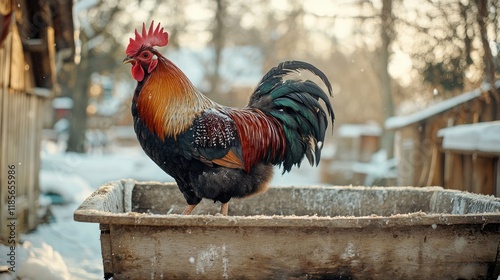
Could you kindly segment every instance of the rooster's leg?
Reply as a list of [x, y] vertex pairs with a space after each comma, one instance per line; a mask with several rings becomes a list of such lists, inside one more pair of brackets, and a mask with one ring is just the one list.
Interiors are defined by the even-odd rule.
[[182, 213], [182, 215], [188, 215], [193, 211], [196, 206], [196, 204], [194, 205], [188, 205], [184, 210]]
[[221, 208], [220, 212], [223, 216], [227, 216], [228, 214], [228, 210], [229, 206], [228, 201], [227, 203], [223, 203], [221, 206]]

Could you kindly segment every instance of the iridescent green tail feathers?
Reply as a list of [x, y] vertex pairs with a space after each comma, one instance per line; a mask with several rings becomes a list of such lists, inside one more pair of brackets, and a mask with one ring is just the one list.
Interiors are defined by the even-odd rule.
[[[331, 119], [333, 128], [334, 114], [328, 95], [332, 96], [332, 90], [330, 82], [324, 73], [314, 66], [308, 63], [299, 61], [286, 61], [271, 69], [262, 79], [250, 99], [248, 107], [258, 109], [278, 120], [282, 125], [286, 139], [286, 151], [281, 162], [273, 162], [273, 164], [283, 164], [284, 172], [289, 171], [293, 165], [299, 166], [305, 155], [312, 166], [319, 163], [328, 122], [327, 112]], [[287, 75], [302, 70], [306, 70], [318, 76], [325, 84], [328, 94], [314, 82], [310, 80], [287, 79]], [[324, 101], [324, 106], [321, 105], [320, 100]]]

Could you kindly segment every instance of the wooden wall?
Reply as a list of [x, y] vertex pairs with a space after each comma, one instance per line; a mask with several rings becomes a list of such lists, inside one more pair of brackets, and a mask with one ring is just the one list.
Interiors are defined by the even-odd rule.
[[500, 196], [500, 183], [499, 156], [490, 154], [478, 153], [470, 153], [462, 151], [446, 151], [444, 154], [445, 160], [444, 171], [444, 182], [443, 187], [448, 188], [462, 190], [471, 192]]
[[454, 151], [443, 151], [442, 146], [442, 138], [437, 136], [438, 130], [447, 127], [495, 120], [500, 106], [493, 98], [486, 98], [482, 96], [459, 105], [449, 110], [401, 128], [397, 129], [396, 134], [395, 149], [398, 160], [398, 185], [405, 186], [441, 186], [448, 188], [462, 190], [479, 193], [500, 195], [500, 192], [496, 190], [500, 184], [499, 163], [498, 156], [481, 154], [466, 153]]
[[[0, 46], [0, 224], [4, 225], [12, 216], [7, 212], [8, 196], [8, 186], [15, 185], [16, 199], [14, 216], [16, 223], [16, 239], [20, 233], [36, 228], [37, 223], [37, 213], [39, 190], [40, 149], [44, 104], [52, 92], [46, 88], [37, 87], [34, 76], [34, 63], [42, 63], [38, 61], [31, 61], [31, 57], [24, 47], [18, 27], [13, 16], [9, 31]], [[0, 243], [6, 242], [8, 235], [8, 228], [3, 226], [0, 229]], [[9, 166], [15, 166], [15, 183], [8, 182], [8, 175]], [[47, 28], [44, 34], [45, 40], [53, 36], [53, 32]], [[11, 8], [17, 7], [10, 1], [6, 1], [11, 4]], [[9, 8], [8, 4], [2, 8]], [[15, 16], [20, 15], [14, 12]]]

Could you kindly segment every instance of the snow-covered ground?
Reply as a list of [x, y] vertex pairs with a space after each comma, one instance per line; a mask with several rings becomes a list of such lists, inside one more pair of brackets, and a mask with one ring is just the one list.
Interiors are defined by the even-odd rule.
[[[90, 223], [81, 223], [73, 221], [73, 213], [83, 200], [102, 184], [109, 181], [126, 178], [131, 178], [142, 181], [173, 181], [173, 179], [157, 167], [143, 152], [139, 147], [113, 147], [111, 151], [100, 154], [84, 154], [64, 153], [53, 143], [47, 142], [43, 144], [42, 165], [40, 176], [41, 191], [45, 193], [58, 194], [65, 203], [60, 205], [50, 205], [54, 220], [49, 223], [39, 225], [35, 231], [21, 236], [21, 243], [17, 248], [17, 277], [21, 279], [103, 279], [98, 225]], [[276, 170], [272, 185], [276, 186], [289, 185], [315, 185], [320, 184], [319, 168], [312, 168], [305, 160], [300, 169], [294, 168], [291, 173], [281, 175], [281, 170]], [[4, 257], [7, 253], [7, 247], [0, 245], [0, 255]], [[0, 273], [0, 280], [16, 279], [9, 275]], [[50, 198], [41, 196], [41, 204], [50, 203]]]

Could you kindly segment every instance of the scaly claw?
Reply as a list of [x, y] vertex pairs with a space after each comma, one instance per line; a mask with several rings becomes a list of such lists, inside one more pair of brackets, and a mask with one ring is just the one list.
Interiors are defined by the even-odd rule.
[[223, 216], [227, 216], [228, 215], [228, 211], [229, 205], [228, 203], [224, 203], [221, 205], [221, 209], [220, 212]]
[[197, 205], [188, 205], [184, 210], [182, 213], [182, 215], [188, 215], [193, 211], [196, 206]]

